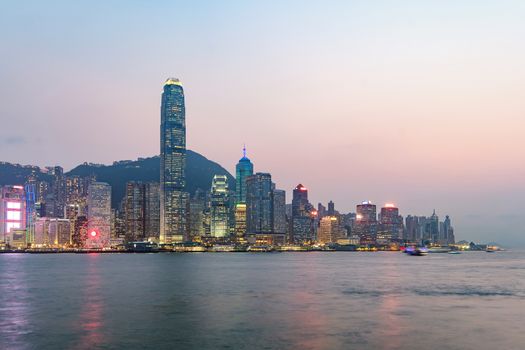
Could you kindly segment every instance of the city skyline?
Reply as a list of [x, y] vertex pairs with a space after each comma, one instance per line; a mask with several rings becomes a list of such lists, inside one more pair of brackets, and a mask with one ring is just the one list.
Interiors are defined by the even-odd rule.
[[[30, 23], [25, 29], [8, 18], [1, 22], [19, 29], [7, 42], [2, 89], [4, 99], [0, 112], [5, 120], [21, 120], [20, 129], [2, 130], [1, 160], [15, 163], [71, 166], [87, 161], [104, 163], [158, 154], [158, 85], [167, 75], [174, 74], [184, 82], [188, 94], [188, 147], [223, 165], [232, 175], [239, 150], [245, 141], [256, 171], [269, 171], [278, 184], [289, 192], [299, 181], [309, 188], [313, 203], [333, 201], [345, 211], [353, 211], [355, 204], [369, 198], [375, 203], [394, 202], [405, 213], [430, 215], [433, 209], [451, 216], [460, 238], [525, 245], [520, 208], [525, 204], [523, 152], [523, 87], [522, 51], [516, 45], [524, 27], [518, 20], [523, 9], [516, 1], [500, 5], [484, 3], [475, 9], [462, 2], [430, 14], [432, 6], [407, 1], [398, 6], [350, 5], [335, 3], [333, 10], [305, 4], [290, 22], [290, 28], [278, 39], [275, 31], [262, 31], [264, 21], [277, 5], [247, 5], [224, 9], [214, 8], [203, 10], [182, 6], [179, 11], [193, 20], [197, 17], [220, 24], [216, 35], [194, 23], [170, 40], [189, 55], [173, 56], [160, 37], [132, 32], [152, 53], [141, 54], [127, 41], [117, 41], [119, 30], [129, 29], [133, 20], [139, 20], [139, 27], [160, 22], [161, 10], [137, 5], [127, 8], [126, 17], [117, 15], [114, 8], [105, 4], [108, 16], [116, 20], [117, 31], [91, 10], [86, 11], [84, 20], [49, 47], [19, 48], [14, 40], [31, 44], [35, 27]], [[34, 6], [28, 15], [41, 15], [41, 43], [50, 43], [48, 38], [72, 20], [61, 18], [52, 26], [54, 6]], [[47, 91], [22, 102], [21, 86], [37, 77], [46, 84]], [[20, 50], [40, 59], [27, 70], [24, 59], [14, 62]], [[262, 15], [241, 35], [234, 31], [257, 11]], [[94, 24], [100, 22], [110, 35], [97, 45], [89, 38], [101, 38]], [[421, 34], [408, 32], [402, 21], [413, 20], [423, 29]], [[67, 92], [72, 85], [93, 102], [88, 105]], [[67, 147], [78, 142], [78, 133], [69, 133], [65, 130], [85, 130], [85, 147]], [[79, 34], [85, 47], [75, 45], [64, 52], [60, 47]], [[114, 65], [126, 53], [130, 55], [135, 74], [130, 74], [132, 65]], [[289, 20], [277, 15], [271, 23], [282, 30]], [[316, 35], [310, 25], [320, 23], [326, 27], [325, 35]], [[216, 129], [225, 133], [221, 143], [210, 142]], [[487, 19], [490, 12], [502, 14], [508, 21]], [[338, 35], [339, 28], [349, 34], [348, 39]], [[169, 60], [152, 54], [159, 49]], [[22, 11], [15, 5], [10, 6], [15, 15]], [[399, 24], [391, 34], [388, 30], [393, 23]], [[230, 51], [219, 50], [220, 44], [226, 44]], [[212, 45], [209, 57], [204, 55], [207, 46]], [[245, 15], [233, 22], [234, 13]]]

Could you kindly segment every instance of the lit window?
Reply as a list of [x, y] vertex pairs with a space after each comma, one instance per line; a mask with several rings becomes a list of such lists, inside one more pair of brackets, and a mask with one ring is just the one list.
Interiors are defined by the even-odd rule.
[[10, 209], [21, 209], [21, 203], [19, 202], [7, 202], [7, 208]]
[[21, 212], [17, 211], [7, 211], [7, 220], [11, 220], [20, 221], [21, 217]]

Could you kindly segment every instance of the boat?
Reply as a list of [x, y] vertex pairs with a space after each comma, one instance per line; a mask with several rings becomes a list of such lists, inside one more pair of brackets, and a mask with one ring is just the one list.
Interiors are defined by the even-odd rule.
[[432, 247], [428, 249], [429, 254], [430, 253], [449, 253], [451, 251], [450, 248], [446, 247]]
[[428, 254], [428, 249], [425, 247], [408, 247], [405, 249], [405, 253], [412, 256], [424, 256]]

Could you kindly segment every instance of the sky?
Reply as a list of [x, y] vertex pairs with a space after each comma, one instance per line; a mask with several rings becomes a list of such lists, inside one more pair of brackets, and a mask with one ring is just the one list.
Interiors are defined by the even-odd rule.
[[341, 212], [355, 211], [355, 205], [369, 199], [380, 206], [390, 201], [398, 205], [402, 215], [450, 215], [457, 239], [499, 243], [509, 246], [525, 246], [525, 23], [525, 2], [519, 0], [477, 1], [402, 1], [141, 1], [1, 1], [0, 11], [0, 160], [23, 164], [62, 165], [67, 170], [84, 161], [109, 164], [116, 160], [151, 156], [159, 153], [160, 95], [164, 81], [173, 75], [184, 83], [186, 99], [187, 146], [233, 172], [245, 144], [256, 171], [270, 172], [278, 187], [287, 190], [287, 201], [291, 201], [291, 189], [300, 182], [307, 187], [312, 203], [333, 201]]

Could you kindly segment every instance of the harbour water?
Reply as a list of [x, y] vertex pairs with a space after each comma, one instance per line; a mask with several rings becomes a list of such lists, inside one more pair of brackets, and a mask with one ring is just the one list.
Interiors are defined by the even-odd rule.
[[489, 254], [482, 252], [467, 252], [459, 255], [433, 254], [423, 257], [411, 257], [398, 252], [354, 253], [348, 252], [275, 253], [131, 254], [0, 254], [0, 349], [525, 349], [525, 251], [507, 251]]

